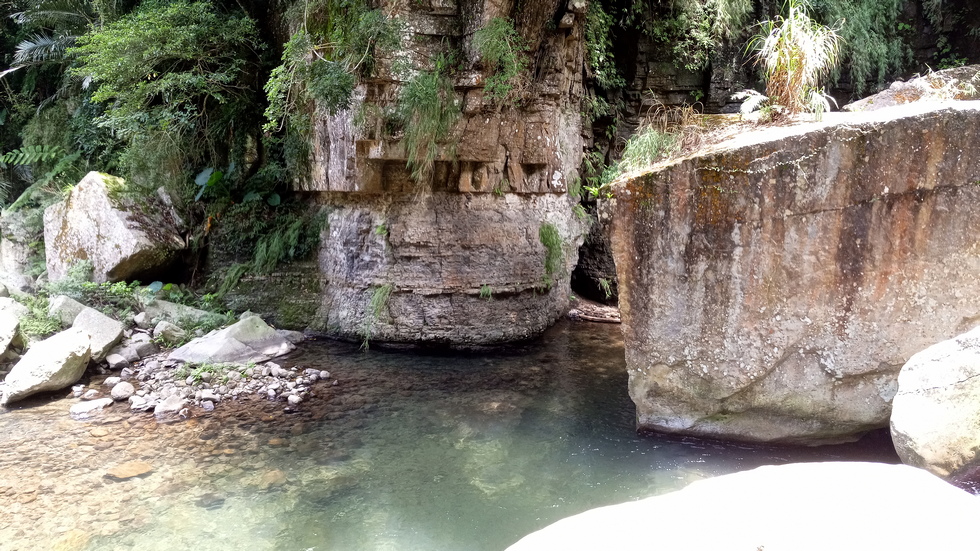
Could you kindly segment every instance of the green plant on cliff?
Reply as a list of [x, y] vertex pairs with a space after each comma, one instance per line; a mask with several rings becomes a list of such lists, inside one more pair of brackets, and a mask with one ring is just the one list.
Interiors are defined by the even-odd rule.
[[362, 322], [361, 330], [362, 338], [362, 349], [369, 349], [369, 341], [373, 333], [373, 328], [376, 321], [381, 317], [388, 306], [389, 300], [393, 289], [393, 285], [389, 283], [375, 288], [372, 292]]
[[814, 93], [819, 93], [820, 80], [829, 75], [839, 61], [840, 39], [835, 30], [820, 24], [809, 17], [805, 0], [788, 0], [785, 6], [786, 14], [760, 23], [760, 32], [750, 40], [749, 47], [756, 50], [755, 63], [762, 66], [767, 85], [767, 94], [774, 103], [783, 106], [790, 114], [811, 110]]
[[[461, 114], [460, 105], [456, 98], [452, 80], [450, 74], [455, 63], [452, 56], [440, 54], [433, 60], [433, 70], [419, 72], [402, 87], [398, 102], [397, 115], [404, 131], [403, 141], [407, 159], [407, 165], [414, 180], [420, 183], [428, 181], [431, 176], [435, 161], [439, 154], [440, 145], [446, 141], [459, 118]], [[446, 156], [451, 158], [455, 156], [453, 145], [447, 145]]]
[[544, 264], [545, 274], [545, 282], [546, 286], [550, 287], [556, 278], [562, 273], [564, 261], [564, 255], [562, 238], [556, 226], [549, 222], [543, 222], [539, 228], [539, 240], [545, 250], [545, 260]]
[[520, 77], [526, 70], [528, 63], [526, 52], [527, 46], [524, 40], [520, 37], [509, 19], [498, 17], [493, 19], [484, 27], [474, 33], [473, 42], [486, 67], [492, 71], [484, 84], [485, 97], [498, 105], [506, 102], [515, 103], [521, 86]]
[[401, 21], [379, 9], [372, 9], [365, 0], [311, 0], [297, 3], [302, 9], [301, 28], [293, 34], [284, 46], [280, 65], [273, 69], [264, 88], [268, 99], [265, 129], [270, 132], [280, 128], [288, 121], [294, 125], [303, 122], [292, 117], [302, 117], [309, 109], [309, 103], [314, 100], [331, 113], [347, 108], [351, 104], [353, 91], [359, 81], [373, 74], [378, 59], [399, 49], [403, 32]]

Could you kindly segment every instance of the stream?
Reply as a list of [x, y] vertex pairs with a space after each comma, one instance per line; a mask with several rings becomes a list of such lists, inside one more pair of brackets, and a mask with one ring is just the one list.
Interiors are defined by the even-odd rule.
[[[221, 403], [213, 413], [196, 412], [191, 419], [163, 423], [118, 404], [87, 421], [72, 421], [67, 410], [77, 400], [60, 395], [31, 399], [0, 415], [0, 549], [111, 550], [236, 549], [298, 551], [500, 551], [531, 531], [586, 509], [673, 491], [699, 479], [770, 464], [801, 461], [856, 460], [898, 462], [885, 436], [878, 435], [855, 444], [816, 448], [788, 448], [712, 442], [691, 438], [639, 437], [634, 430], [634, 409], [628, 396], [620, 326], [562, 321], [536, 341], [489, 353], [433, 353], [358, 349], [357, 345], [327, 341], [307, 342], [279, 364], [329, 370], [337, 386], [321, 383], [295, 413], [286, 413], [283, 404], [256, 399], [247, 403]], [[109, 469], [130, 461], [148, 462], [151, 472], [121, 480], [107, 475]]]

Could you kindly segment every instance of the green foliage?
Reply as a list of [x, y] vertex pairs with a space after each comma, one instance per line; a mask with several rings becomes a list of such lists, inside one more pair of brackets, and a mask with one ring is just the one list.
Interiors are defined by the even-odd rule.
[[611, 284], [609, 280], [605, 278], [599, 278], [598, 283], [600, 288], [603, 292], [606, 299], [611, 298], [612, 294]]
[[[452, 80], [449, 75], [453, 63], [451, 57], [440, 54], [434, 61], [434, 69], [430, 71], [421, 71], [402, 86], [397, 111], [397, 115], [404, 129], [403, 142], [405, 146], [408, 167], [414, 180], [419, 183], [428, 181], [432, 174], [434, 163], [439, 154], [439, 144], [445, 141], [461, 115], [460, 106], [456, 98]], [[454, 152], [450, 151], [448, 156], [453, 156]]]
[[49, 283], [42, 292], [49, 296], [66, 295], [90, 307], [95, 308], [113, 317], [125, 319], [129, 313], [139, 310], [139, 292], [141, 285], [138, 281], [131, 282], [97, 283], [91, 281], [93, 270], [92, 262], [86, 260], [76, 262], [70, 266], [65, 277], [56, 282]]
[[621, 159], [617, 167], [618, 174], [626, 173], [641, 170], [649, 167], [672, 154], [678, 146], [677, 135], [665, 129], [652, 126], [646, 126], [638, 129], [634, 135], [630, 137], [623, 151]]
[[[841, 39], [841, 59], [848, 68], [856, 93], [861, 94], [871, 85], [883, 86], [891, 75], [901, 71], [911, 59], [912, 52], [909, 46], [912, 38], [909, 34], [911, 27], [900, 22], [903, 6], [902, 0], [811, 0], [812, 11], [817, 18], [826, 23], [841, 22], [837, 31]], [[840, 76], [840, 71], [835, 68], [832, 74], [836, 80]], [[925, 2], [927, 9], [930, 2]]]
[[539, 226], [539, 240], [545, 249], [545, 261], [544, 265], [547, 282], [545, 283], [550, 287], [554, 278], [558, 277], [564, 268], [564, 255], [562, 238], [557, 228], [552, 223], [544, 222]]
[[508, 101], [515, 102], [515, 90], [520, 84], [520, 77], [527, 70], [528, 61], [526, 53], [527, 47], [525, 42], [517, 33], [511, 20], [497, 16], [485, 26], [474, 33], [473, 42], [485, 65], [492, 69], [491, 75], [486, 79], [484, 89], [485, 97], [494, 103], [501, 104]]
[[827, 75], [837, 66], [840, 49], [840, 39], [834, 30], [819, 24], [808, 16], [806, 2], [802, 0], [788, 0], [786, 4], [787, 15], [760, 23], [760, 34], [753, 37], [748, 46], [756, 51], [756, 65], [762, 65], [767, 84], [767, 94], [774, 103], [783, 106], [790, 114], [807, 110], [812, 104], [813, 93], [818, 90], [819, 80]]
[[586, 60], [594, 80], [602, 89], [613, 90], [622, 88], [627, 84], [617, 68], [613, 53], [613, 28], [616, 22], [612, 14], [607, 12], [599, 1], [589, 2], [586, 15], [585, 34]]
[[374, 289], [371, 295], [368, 306], [365, 311], [364, 321], [362, 319], [362, 348], [366, 350], [369, 348], [369, 340], [372, 335], [374, 323], [382, 316], [387, 307], [393, 288], [392, 284], [385, 284]]
[[308, 3], [301, 29], [292, 35], [284, 47], [280, 65], [274, 69], [264, 87], [268, 100], [265, 130], [272, 131], [281, 128], [286, 121], [296, 125], [295, 118], [308, 109], [308, 102], [315, 100], [332, 114], [350, 106], [353, 91], [360, 79], [372, 76], [378, 57], [400, 49], [403, 27], [400, 20], [388, 16], [380, 9], [371, 9], [365, 0], [322, 0]]
[[64, 154], [64, 150], [58, 146], [42, 145], [36, 146], [25, 146], [19, 149], [13, 150], [0, 156], [0, 167], [7, 165], [25, 165], [38, 163], [52, 160], [58, 158]]
[[28, 314], [25, 319], [21, 319], [20, 329], [28, 338], [32, 340], [45, 338], [61, 330], [60, 320], [48, 314], [49, 303], [47, 297], [42, 295], [19, 295], [16, 299], [24, 305], [28, 310]]
[[485, 284], [480, 287], [479, 296], [480, 298], [488, 301], [488, 302], [492, 300], [492, 289], [490, 285]]

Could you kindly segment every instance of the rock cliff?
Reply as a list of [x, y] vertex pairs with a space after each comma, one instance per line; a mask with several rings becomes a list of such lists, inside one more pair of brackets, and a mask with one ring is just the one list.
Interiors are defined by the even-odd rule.
[[[330, 208], [329, 227], [322, 241], [319, 260], [324, 277], [321, 305], [311, 326], [333, 336], [381, 341], [475, 345], [529, 338], [544, 330], [567, 309], [570, 276], [584, 229], [573, 213], [568, 188], [576, 183], [582, 156], [581, 124], [578, 105], [582, 91], [582, 31], [585, 3], [537, 3], [518, 11], [508, 3], [458, 2], [412, 3], [403, 16], [418, 51], [412, 54], [416, 70], [429, 70], [432, 60], [444, 54], [466, 59], [453, 76], [453, 93], [461, 114], [445, 142], [438, 145], [431, 171], [413, 174], [406, 139], [386, 131], [382, 120], [366, 123], [358, 114], [389, 111], [406, 82], [403, 74], [384, 68], [359, 86], [354, 107], [332, 115], [322, 108], [315, 114], [310, 178], [295, 186]], [[531, 65], [524, 76], [524, 101], [494, 102], [486, 98], [483, 90], [490, 72], [482, 65], [472, 35], [496, 17], [509, 17], [512, 11], [516, 31], [529, 47]]]
[[977, 247], [980, 220], [980, 102], [961, 102], [954, 104], [913, 105], [833, 118], [825, 122], [756, 131], [617, 185], [612, 212], [612, 239], [619, 280], [631, 393], [641, 429], [757, 441], [816, 443], [846, 440], [887, 424], [899, 369], [914, 352], [975, 326], [980, 310], [972, 299], [980, 294], [980, 251]]

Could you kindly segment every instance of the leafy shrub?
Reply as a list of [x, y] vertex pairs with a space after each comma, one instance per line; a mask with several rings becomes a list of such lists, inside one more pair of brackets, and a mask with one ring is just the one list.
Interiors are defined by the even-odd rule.
[[499, 104], [509, 100], [513, 101], [515, 89], [519, 86], [519, 77], [526, 69], [528, 64], [525, 41], [518, 35], [511, 21], [505, 18], [498, 17], [493, 19], [484, 27], [475, 32], [473, 39], [474, 45], [488, 68], [492, 69], [491, 75], [486, 79], [484, 89], [485, 97], [491, 101]]
[[548, 222], [543, 222], [539, 228], [539, 240], [545, 249], [545, 261], [544, 265], [546, 277], [546, 284], [550, 287], [554, 278], [559, 276], [563, 269], [564, 258], [563, 243], [560, 234], [555, 226]]
[[439, 152], [439, 143], [445, 141], [461, 115], [459, 103], [456, 99], [453, 84], [449, 74], [453, 58], [440, 54], [434, 61], [434, 70], [420, 72], [403, 86], [399, 98], [397, 115], [404, 128], [404, 141], [407, 158], [407, 165], [415, 182], [426, 182], [431, 177], [434, 164]]
[[761, 32], [750, 40], [750, 47], [756, 50], [756, 65], [762, 65], [767, 84], [767, 94], [774, 103], [782, 106], [792, 114], [806, 110], [812, 104], [813, 93], [818, 90], [819, 80], [828, 74], [837, 65], [840, 49], [840, 39], [834, 30], [820, 24], [810, 18], [806, 10], [806, 3], [802, 0], [788, 0], [786, 6], [788, 14], [760, 23]]

